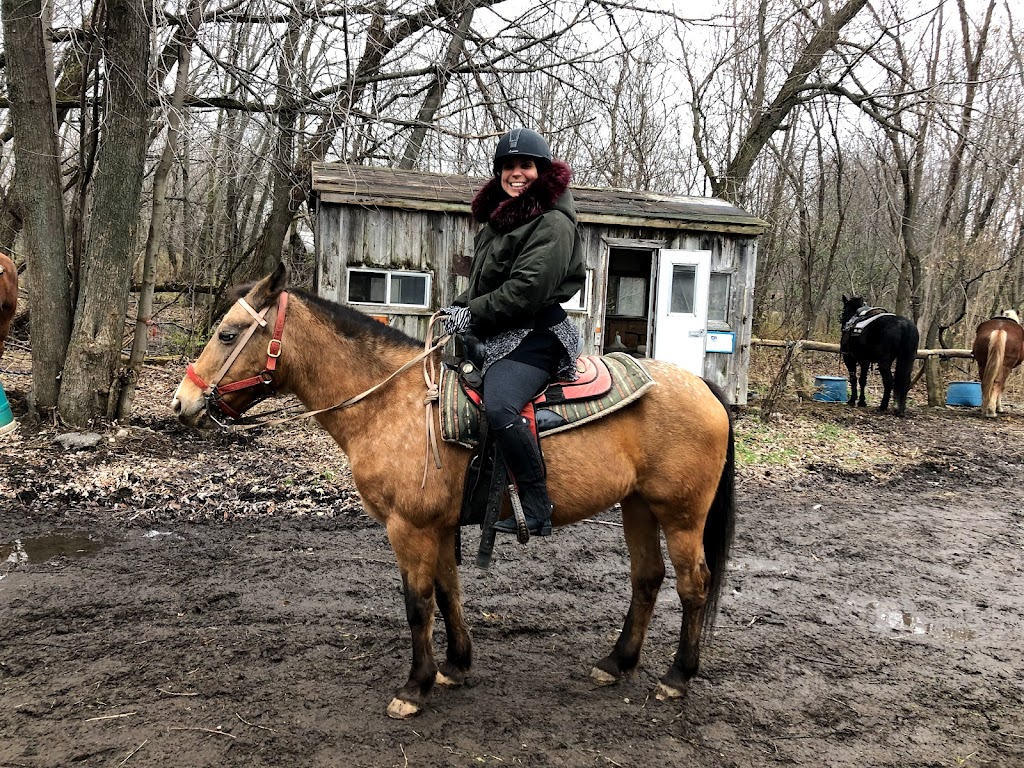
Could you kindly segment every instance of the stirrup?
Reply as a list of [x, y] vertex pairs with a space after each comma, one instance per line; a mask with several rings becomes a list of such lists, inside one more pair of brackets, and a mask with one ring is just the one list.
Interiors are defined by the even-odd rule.
[[[543, 521], [532, 518], [526, 518], [527, 529], [531, 536], [550, 536], [552, 532], [552, 526], [550, 520]], [[494, 523], [493, 529], [497, 532], [518, 535], [519, 529], [515, 517], [513, 516]]]

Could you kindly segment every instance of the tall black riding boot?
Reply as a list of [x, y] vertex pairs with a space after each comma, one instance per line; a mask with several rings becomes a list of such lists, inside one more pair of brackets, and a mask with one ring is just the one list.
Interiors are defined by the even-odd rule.
[[[493, 432], [496, 441], [506, 466], [516, 485], [530, 534], [536, 536], [547, 536], [551, 534], [551, 515], [552, 507], [547, 491], [543, 461], [538, 442], [525, 418], [519, 417], [509, 425]], [[517, 534], [517, 526], [513, 516], [495, 524], [494, 529], [499, 532]]]

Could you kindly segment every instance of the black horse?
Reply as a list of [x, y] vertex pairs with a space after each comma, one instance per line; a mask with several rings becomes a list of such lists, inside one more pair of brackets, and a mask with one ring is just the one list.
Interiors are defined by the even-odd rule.
[[[911, 385], [912, 368], [918, 349], [919, 333], [915, 323], [908, 318], [868, 306], [861, 297], [847, 298], [844, 294], [843, 299], [841, 352], [848, 371], [851, 390], [848, 405], [866, 406], [865, 395], [866, 380], [871, 363], [877, 363], [885, 391], [878, 411], [887, 411], [892, 392], [895, 388], [895, 415], [901, 417], [905, 415], [907, 395]], [[857, 365], [861, 366], [859, 380], [860, 388], [858, 400]], [[895, 362], [895, 377], [892, 369]]]

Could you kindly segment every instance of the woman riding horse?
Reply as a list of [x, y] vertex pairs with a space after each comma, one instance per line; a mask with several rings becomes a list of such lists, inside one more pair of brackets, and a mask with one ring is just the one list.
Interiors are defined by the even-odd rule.
[[[471, 330], [487, 346], [483, 368], [483, 397], [488, 425], [518, 491], [530, 534], [544, 536], [551, 534], [551, 506], [538, 439], [530, 422], [520, 412], [555, 377], [570, 381], [576, 377], [575, 360], [582, 346], [578, 331], [561, 306], [585, 285], [585, 272], [573, 198], [568, 186], [572, 172], [567, 164], [554, 160], [546, 140], [538, 132], [520, 127], [500, 137], [493, 159], [493, 177], [478, 193], [471, 204], [474, 217], [485, 226], [477, 233], [468, 289], [441, 311], [447, 314], [445, 331], [452, 334]], [[496, 531], [515, 534], [519, 530], [511, 517], [494, 525]]]
[[[238, 415], [270, 394], [294, 394], [331, 435], [348, 457], [353, 480], [366, 512], [385, 526], [401, 575], [412, 644], [412, 664], [407, 681], [387, 706], [388, 715], [401, 719], [421, 713], [434, 684], [459, 685], [466, 680], [472, 664], [472, 641], [463, 611], [456, 551], [468, 450], [452, 443], [440, 443], [436, 464], [416, 458], [410, 448], [441, 428], [436, 412], [431, 413], [423, 373], [409, 366], [427, 355], [432, 365], [440, 362], [440, 352], [354, 310], [300, 290], [287, 289], [287, 273], [282, 265], [232, 306], [175, 393], [172, 408], [184, 424], [197, 424], [207, 412]], [[621, 633], [610, 653], [596, 662], [590, 676], [598, 686], [615, 683], [639, 667], [641, 651], [667, 570], [662, 545], [670, 558], [681, 611], [678, 645], [669, 668], [657, 685], [656, 698], [680, 698], [698, 668], [701, 632], [712, 628], [734, 527], [734, 441], [729, 409], [721, 392], [687, 371], [660, 360], [643, 361], [655, 384], [639, 400], [589, 424], [545, 437], [554, 525], [568, 525], [620, 504], [632, 594]], [[446, 654], [440, 664], [434, 656], [433, 621], [438, 609], [446, 625]]]

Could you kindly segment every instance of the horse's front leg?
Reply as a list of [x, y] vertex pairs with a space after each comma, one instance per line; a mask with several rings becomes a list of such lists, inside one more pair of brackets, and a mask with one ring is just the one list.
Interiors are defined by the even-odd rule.
[[858, 407], [866, 407], [866, 384], [870, 368], [870, 363], [864, 361], [861, 365], [859, 380], [860, 390], [859, 398], [857, 402]]
[[401, 573], [407, 618], [412, 635], [413, 659], [408, 681], [396, 694], [387, 707], [388, 717], [403, 719], [420, 714], [425, 706], [427, 698], [435, 682], [437, 670], [432, 643], [432, 632], [435, 608], [434, 586], [438, 555], [438, 535], [435, 529], [414, 527], [394, 514], [387, 520], [387, 533]]
[[463, 613], [460, 583], [455, 554], [456, 528], [447, 530], [442, 534], [434, 585], [438, 606], [445, 624], [447, 641], [446, 658], [436, 676], [436, 682], [441, 685], [456, 686], [463, 684], [471, 668], [472, 656], [472, 641]]

